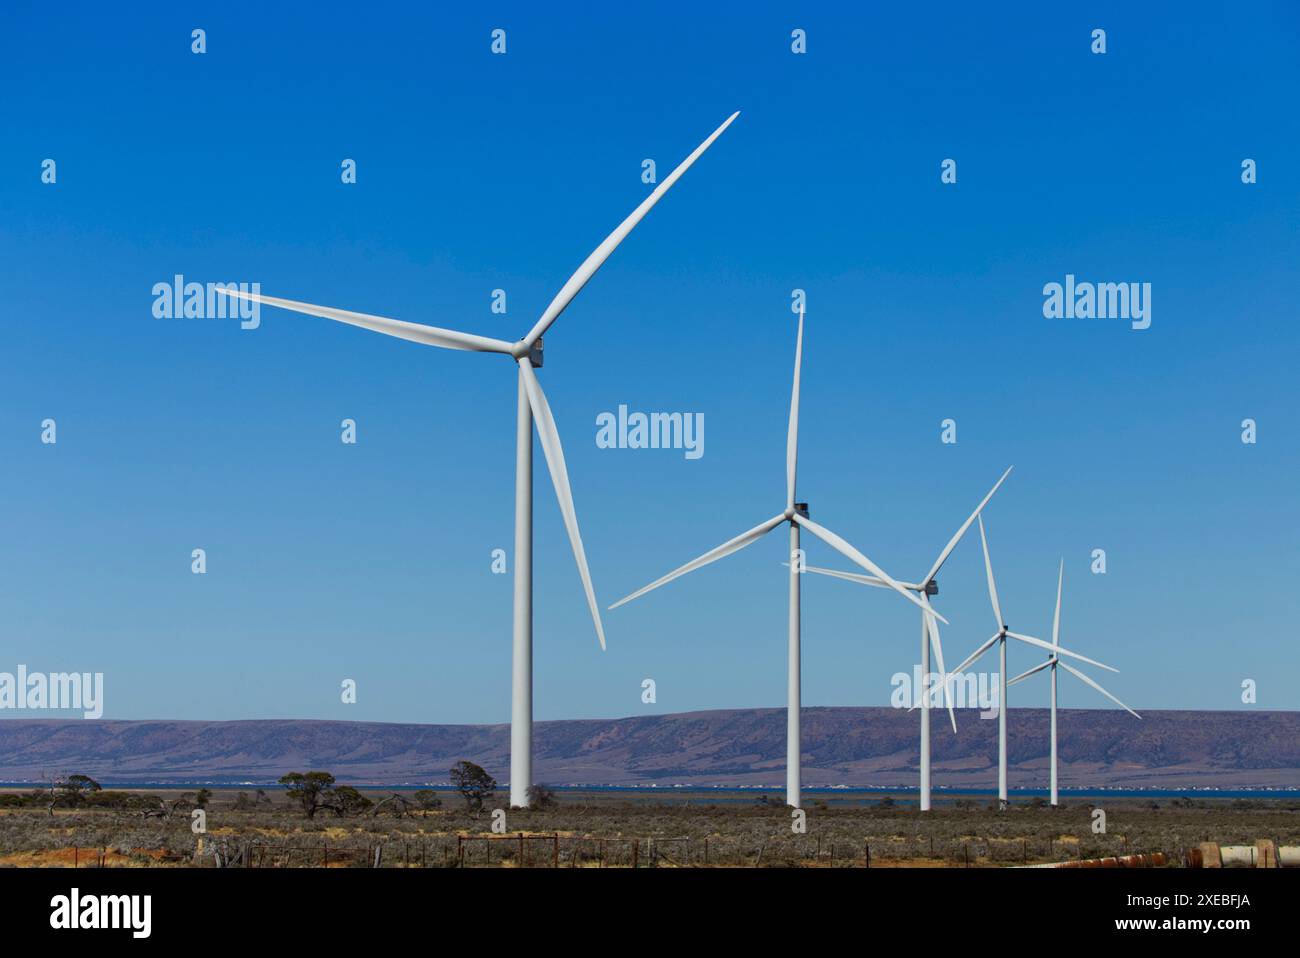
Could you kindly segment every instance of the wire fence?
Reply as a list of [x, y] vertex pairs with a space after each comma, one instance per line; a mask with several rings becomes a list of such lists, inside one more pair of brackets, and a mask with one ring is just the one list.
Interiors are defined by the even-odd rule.
[[455, 834], [405, 841], [295, 843], [202, 837], [191, 850], [113, 847], [73, 847], [69, 866], [98, 868], [148, 864], [184, 864], [223, 868], [500, 868], [667, 868], [796, 866], [811, 867], [866, 867], [907, 864], [971, 867], [1130, 858], [1161, 853], [1170, 864], [1185, 863], [1192, 844], [1176, 839], [1145, 846], [1123, 835], [1075, 837], [873, 836], [855, 840], [837, 834], [775, 835], [753, 838], [726, 838], [719, 836], [660, 836], [641, 838], [516, 833], [512, 834]]

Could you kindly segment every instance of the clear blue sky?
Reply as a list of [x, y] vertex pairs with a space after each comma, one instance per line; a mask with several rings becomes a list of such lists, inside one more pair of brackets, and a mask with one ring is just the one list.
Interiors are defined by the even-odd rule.
[[[1239, 708], [1242, 678], [1259, 682], [1259, 708], [1300, 708], [1297, 467], [1297, 15], [1292, 4], [1049, 4], [800, 11], [799, 5], [657, 6], [570, 14], [502, 4], [480, 13], [403, 4], [146, 4], [65, 12], [19, 0], [0, 19], [0, 302], [0, 669], [104, 671], [107, 718], [313, 717], [442, 722], [508, 720], [511, 577], [490, 574], [490, 550], [511, 547], [515, 380], [503, 358], [441, 351], [270, 308], [255, 332], [223, 320], [155, 320], [150, 289], [158, 281], [259, 281], [265, 293], [514, 339], [525, 333], [578, 262], [645, 196], [640, 161], [655, 158], [662, 176], [735, 109], [743, 115], [628, 239], [548, 335], [543, 379], [561, 431], [598, 595], [603, 606], [781, 509], [793, 334], [790, 289], [808, 290], [800, 491], [813, 513], [899, 577], [916, 578], [1004, 467], [1017, 469], [986, 515], [1007, 618], [1014, 629], [1048, 633], [1058, 557], [1066, 558], [1064, 640], [1124, 671], [1103, 681], [1135, 708]], [[543, 719], [785, 704], [785, 532], [606, 616], [610, 650], [600, 653], [539, 451], [536, 491], [536, 717]], [[917, 661], [917, 619], [901, 598], [811, 577], [804, 585], [805, 705], [886, 704], [892, 675]], [[1153, 325], [1043, 318], [1041, 288], [1064, 277], [1152, 283]], [[618, 408], [704, 412], [706, 454], [597, 449], [595, 416]], [[955, 553], [941, 581], [950, 665], [993, 631], [976, 536]], [[1066, 676], [1063, 705], [1108, 704]], [[1044, 705], [1046, 683], [1018, 692], [1011, 704]], [[1107, 549], [1108, 575], [1089, 574], [1091, 549]], [[339, 704], [342, 679], [358, 680], [359, 704]], [[359, 422], [358, 445], [338, 441], [343, 417]], [[824, 546], [809, 544], [811, 563], [843, 566]], [[489, 53], [492, 28], [508, 30], [508, 54]], [[193, 548], [208, 550], [208, 575], [189, 573]], [[958, 444], [940, 444], [940, 420], [958, 421]], [[1244, 417], [1259, 420], [1258, 444], [1239, 441]], [[57, 446], [39, 443], [44, 418], [58, 420]], [[1092, 28], [1107, 29], [1107, 54], [1089, 53]], [[958, 160], [958, 184], [940, 184], [940, 162]], [[808, 54], [789, 52], [793, 28], [808, 30]], [[207, 54], [190, 53], [192, 28], [207, 29]], [[358, 184], [340, 183], [342, 159], [358, 161]], [[644, 677], [658, 681], [657, 705], [639, 701]], [[40, 183], [42, 159], [57, 160], [57, 185]], [[1258, 184], [1239, 181], [1245, 157], [1258, 161]], [[508, 291], [508, 315], [489, 311], [496, 287]], [[1015, 672], [1040, 658], [1014, 649]]]

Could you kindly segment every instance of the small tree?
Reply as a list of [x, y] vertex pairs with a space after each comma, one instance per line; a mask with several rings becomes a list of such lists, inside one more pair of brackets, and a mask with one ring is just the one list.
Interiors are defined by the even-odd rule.
[[306, 773], [295, 772], [286, 774], [278, 782], [287, 788], [290, 799], [300, 805], [309, 819], [313, 818], [326, 799], [325, 792], [333, 787], [335, 779], [332, 774], [322, 771], [313, 771]]
[[469, 810], [476, 813], [482, 810], [484, 801], [493, 797], [498, 783], [483, 768], [465, 759], [456, 763], [450, 770], [451, 783], [460, 793], [464, 799]]
[[354, 814], [359, 815], [371, 807], [374, 803], [353, 787], [344, 785], [336, 787], [325, 796], [326, 800], [321, 803], [323, 807], [329, 807], [339, 816]]
[[194, 806], [200, 809], [205, 809], [212, 796], [211, 791], [205, 788], [201, 788], [198, 792], [194, 800]]
[[534, 784], [528, 788], [527, 793], [529, 806], [534, 809], [547, 809], [555, 806], [557, 802], [555, 793], [549, 786], [542, 784]]
[[55, 783], [59, 792], [58, 799], [62, 801], [71, 807], [75, 807], [81, 803], [84, 796], [94, 792], [101, 791], [101, 785], [88, 776], [80, 774], [71, 774]]
[[413, 799], [423, 815], [427, 814], [427, 811], [442, 808], [442, 802], [435, 790], [417, 790], [413, 795]]

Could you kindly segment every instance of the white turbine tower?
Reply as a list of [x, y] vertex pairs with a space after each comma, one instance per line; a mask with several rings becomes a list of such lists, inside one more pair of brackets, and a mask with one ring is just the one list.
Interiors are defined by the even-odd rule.
[[805, 529], [880, 580], [884, 587], [892, 588], [927, 613], [937, 616], [926, 603], [912, 594], [841, 537], [809, 519], [807, 502], [796, 502], [795, 493], [800, 382], [804, 314], [800, 308], [790, 414], [787, 435], [787, 493], [784, 511], [761, 524], [713, 549], [611, 605], [612, 610], [685, 574], [693, 571], [746, 547], [783, 523], [790, 524], [790, 554], [788, 640], [787, 773], [787, 805], [797, 808], [801, 805], [800, 709], [801, 705], [800, 564], [798, 559], [800, 544], [800, 529]]
[[1139, 719], [1142, 717], [1084, 673], [1059, 660], [1059, 642], [1061, 599], [1063, 580], [1063, 558], [1058, 573], [1058, 591], [1054, 616], [1051, 647], [1052, 653], [1046, 661], [1009, 680], [1006, 685], [1013, 685], [1046, 668], [1051, 668], [1050, 723], [1051, 744], [1050, 749], [1050, 803], [1052, 807], [1058, 806], [1057, 698], [1057, 669], [1058, 665], [1101, 693]]
[[605, 646], [605, 637], [578, 526], [561, 443], [548, 403], [534, 370], [543, 366], [543, 335], [630, 232], [739, 115], [733, 113], [637, 206], [635, 210], [591, 253], [561, 289], [526, 336], [514, 343], [457, 331], [227, 289], [219, 290], [229, 295], [366, 328], [401, 339], [449, 349], [497, 353], [509, 356], [518, 366], [513, 624], [510, 805], [526, 807], [532, 779], [532, 430], [536, 426], [602, 650]]
[[996, 643], [999, 647], [999, 807], [1005, 810], [1008, 803], [1007, 764], [1007, 667], [1006, 644], [1009, 637], [1026, 644], [1046, 649], [1056, 657], [1062, 654], [1117, 673], [1117, 669], [1029, 635], [1010, 631], [1001, 613], [982, 517], [978, 521], [981, 536], [989, 595], [998, 628], [997, 632], [974, 651], [964, 662], [954, 669], [953, 674], [959, 674], [976, 661]]
[[[926, 576], [917, 583], [900, 583], [904, 588], [917, 593], [928, 610], [923, 610], [921, 618], [921, 657], [922, 695], [913, 708], [921, 707], [919, 808], [923, 811], [931, 809], [931, 774], [930, 699], [937, 690], [929, 687], [931, 645], [939, 667], [938, 675], [954, 731], [956, 727], [948, 683], [944, 679], [944, 664], [937, 623], [928, 609], [930, 603], [929, 596], [938, 594], [937, 576], [942, 567], [970, 527], [1012, 471], [1008, 468], [968, 518], [959, 528], [941, 552]], [[861, 574], [809, 566], [807, 571], [881, 588], [888, 586], [878, 578]]]

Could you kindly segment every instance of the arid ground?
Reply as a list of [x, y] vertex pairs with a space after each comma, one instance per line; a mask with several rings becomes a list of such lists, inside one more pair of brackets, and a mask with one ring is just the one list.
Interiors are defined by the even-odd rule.
[[[1182, 865], [1186, 851], [1203, 841], [1242, 845], [1269, 838], [1281, 845], [1300, 845], [1300, 798], [1064, 798], [1065, 805], [1053, 810], [1037, 800], [1016, 800], [1000, 813], [986, 796], [950, 795], [926, 815], [905, 804], [909, 795], [840, 791], [807, 796], [805, 832], [794, 832], [795, 819], [777, 792], [725, 797], [709, 791], [676, 790], [670, 795], [564, 791], [544, 810], [509, 809], [500, 790], [474, 813], [458, 793], [445, 789], [425, 794], [420, 808], [409, 793], [366, 788], [363, 802], [341, 814], [322, 808], [311, 818], [278, 787], [215, 788], [208, 796], [176, 790], [103, 790], [71, 807], [49, 807], [48, 795], [35, 788], [0, 790], [0, 866], [347, 867], [626, 867], [743, 866], [871, 867], [892, 866], [1008, 866], [1163, 851], [1171, 865]], [[204, 834], [194, 833], [196, 802], [202, 803]], [[1098, 831], [1097, 809], [1104, 812], [1105, 832]], [[505, 816], [494, 834], [494, 810]]]

